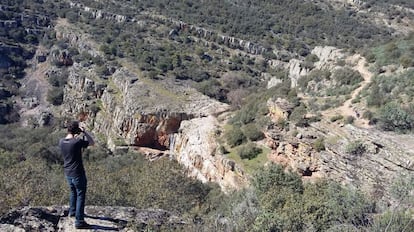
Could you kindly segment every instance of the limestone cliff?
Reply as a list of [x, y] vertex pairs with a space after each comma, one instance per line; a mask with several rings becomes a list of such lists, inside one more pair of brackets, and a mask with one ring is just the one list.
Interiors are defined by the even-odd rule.
[[[170, 149], [174, 157], [187, 168], [189, 175], [204, 181], [210, 181], [217, 182], [224, 190], [238, 188], [246, 182], [241, 171], [234, 162], [229, 161], [220, 156], [216, 150], [217, 144], [213, 135], [215, 128], [214, 115], [229, 110], [228, 106], [211, 99], [190, 88], [168, 82], [156, 82], [141, 75], [127, 64], [122, 67], [117, 67], [114, 73], [107, 78], [103, 79], [90, 68], [86, 68], [76, 64], [69, 68], [68, 82], [64, 94], [64, 115], [81, 115], [86, 124], [91, 128], [101, 142], [105, 143], [113, 150], [120, 146], [141, 147], [159, 150], [167, 155]], [[66, 29], [58, 25], [57, 30], [63, 30], [58, 35], [69, 38], [75, 46], [78, 42], [83, 47], [94, 48], [93, 44], [77, 39], [85, 37], [81, 34], [65, 33]], [[93, 50], [88, 52], [93, 55], [99, 54]]]
[[[108, 85], [100, 84], [87, 75], [79, 75], [81, 71], [75, 66], [72, 70], [65, 93], [65, 105], [66, 113], [70, 115], [84, 114], [85, 121], [93, 130], [97, 137], [107, 143], [110, 148], [114, 149], [118, 146], [147, 147], [163, 151], [170, 150], [175, 158], [186, 167], [190, 175], [204, 181], [210, 181], [218, 183], [225, 190], [238, 188], [246, 183], [243, 173], [234, 162], [224, 159], [217, 151], [217, 144], [214, 135], [217, 123], [213, 115], [228, 110], [226, 105], [210, 99], [197, 93], [193, 90], [177, 86], [171, 89], [140, 77], [126, 68], [119, 68], [111, 77]], [[90, 110], [90, 105], [99, 101], [100, 110], [95, 113]]]
[[178, 133], [174, 134], [171, 138], [172, 143], [170, 144], [173, 157], [174, 157], [189, 170], [189, 175], [197, 178], [204, 182], [208, 181], [218, 183], [224, 191], [227, 191], [241, 188], [247, 184], [247, 178], [239, 167], [234, 161], [226, 159], [220, 152], [218, 148], [218, 144], [216, 140], [218, 136], [217, 132], [219, 129], [217, 119], [211, 115], [207, 117], [197, 118], [187, 121], [183, 121]]

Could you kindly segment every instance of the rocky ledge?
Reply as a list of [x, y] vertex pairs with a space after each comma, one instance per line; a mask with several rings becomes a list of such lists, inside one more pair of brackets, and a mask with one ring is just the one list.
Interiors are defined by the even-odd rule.
[[[167, 211], [159, 209], [138, 209], [131, 207], [115, 207], [93, 206], [88, 206], [85, 208], [86, 216], [86, 221], [91, 225], [91, 229], [81, 231], [138, 231], [157, 230], [162, 227], [165, 228], [175, 228], [185, 226], [187, 222]], [[60, 231], [77, 231], [74, 226], [75, 218], [67, 216], [67, 212], [68, 207], [62, 206], [50, 206], [48, 207], [24, 207], [20, 209], [15, 209], [0, 218], [0, 231], [10, 232], [39, 231], [45, 232]]]

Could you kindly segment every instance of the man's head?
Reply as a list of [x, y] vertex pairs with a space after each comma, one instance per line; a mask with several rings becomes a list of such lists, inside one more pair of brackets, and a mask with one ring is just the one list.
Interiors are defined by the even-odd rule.
[[80, 127], [79, 126], [79, 121], [72, 121], [68, 123], [67, 129], [68, 133], [75, 134], [80, 134], [82, 131]]

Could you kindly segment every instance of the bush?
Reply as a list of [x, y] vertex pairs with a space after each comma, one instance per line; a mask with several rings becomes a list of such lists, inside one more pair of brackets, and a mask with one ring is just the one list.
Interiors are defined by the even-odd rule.
[[367, 110], [362, 114], [362, 116], [363, 118], [369, 120], [371, 120], [372, 119], [374, 115], [371, 111]]
[[334, 182], [323, 181], [304, 185], [298, 175], [284, 171], [281, 166], [273, 165], [258, 171], [252, 183], [256, 190], [261, 209], [253, 225], [253, 231], [325, 231], [336, 226], [341, 226], [352, 225], [356, 227], [367, 226], [369, 222], [368, 215], [374, 212], [374, 205], [370, 202], [359, 192], [350, 190]]
[[257, 147], [254, 143], [248, 143], [238, 148], [238, 152], [237, 152], [239, 156], [243, 159], [248, 159], [250, 160], [256, 158], [258, 154], [260, 154], [262, 151], [262, 149]]
[[403, 211], [398, 211], [392, 212], [388, 211], [382, 214], [375, 217], [369, 231], [377, 232], [388, 231], [414, 231], [414, 221], [410, 215], [410, 214]]
[[242, 128], [243, 133], [248, 139], [252, 141], [256, 141], [264, 138], [264, 135], [262, 131], [260, 131], [255, 123], [251, 123], [244, 125]]
[[319, 152], [325, 150], [325, 143], [323, 138], [319, 138], [317, 139], [313, 142], [312, 146], [315, 150]]
[[239, 145], [243, 143], [246, 139], [242, 131], [239, 126], [235, 126], [231, 128], [227, 130], [226, 129], [225, 136], [226, 140], [229, 146], [234, 147]]
[[361, 155], [365, 153], [366, 152], [366, 148], [362, 141], [358, 140], [348, 143], [345, 149], [345, 150], [348, 154], [355, 155]]
[[213, 79], [208, 79], [210, 80], [203, 81], [196, 84], [196, 87], [198, 91], [208, 96], [222, 101], [225, 100], [225, 95], [221, 87], [221, 85], [217, 80]]
[[300, 121], [303, 120], [307, 112], [306, 106], [303, 104], [301, 104], [301, 105], [293, 109], [292, 113], [289, 116], [289, 120], [290, 120], [295, 123]]
[[368, 226], [369, 222], [369, 214], [374, 212], [374, 205], [369, 201], [365, 197], [361, 192], [352, 190], [345, 187], [338, 183], [326, 181], [322, 181], [314, 184], [305, 185], [305, 190], [303, 194], [303, 220], [306, 224], [306, 228], [312, 228], [312, 231], [326, 231], [330, 228], [340, 226], [352, 225], [355, 227]]
[[343, 115], [335, 115], [336, 116], [332, 116], [330, 119], [331, 122], [335, 122], [339, 120], [342, 120], [343, 119]]
[[63, 99], [64, 93], [62, 88], [52, 88], [52, 89], [48, 91], [47, 98], [48, 102], [49, 102], [54, 105], [61, 105], [63, 103]]
[[[92, 183], [88, 188], [88, 203], [98, 205], [114, 205], [133, 206], [141, 208], [160, 208], [183, 213], [202, 203], [211, 189], [211, 186], [202, 184], [201, 182], [187, 178], [178, 163], [165, 159], [158, 160], [150, 164], [139, 154], [130, 154], [114, 157], [110, 156], [99, 162], [92, 162], [86, 164], [88, 179]], [[173, 176], [171, 172], [175, 173]]]
[[277, 188], [284, 187], [291, 189], [295, 192], [302, 193], [303, 191], [303, 186], [300, 177], [296, 174], [288, 172], [285, 172], [282, 166], [274, 164], [270, 164], [272, 165], [266, 167], [261, 170], [259, 170], [255, 177], [253, 181], [253, 185], [257, 191], [261, 194], [266, 192], [273, 188]]
[[395, 103], [389, 103], [384, 106], [380, 108], [378, 118], [378, 124], [381, 129], [388, 131], [406, 132], [410, 130], [414, 127], [414, 116], [401, 107]]

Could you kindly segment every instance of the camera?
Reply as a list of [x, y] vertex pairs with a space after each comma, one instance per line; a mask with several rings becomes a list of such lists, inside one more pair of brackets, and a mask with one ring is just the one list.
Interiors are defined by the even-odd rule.
[[74, 134], [79, 134], [83, 132], [83, 131], [80, 127], [76, 127], [78, 128], [75, 128]]
[[68, 123], [67, 128], [68, 132], [74, 134], [79, 134], [83, 132], [83, 131], [79, 125], [79, 121], [72, 121]]

